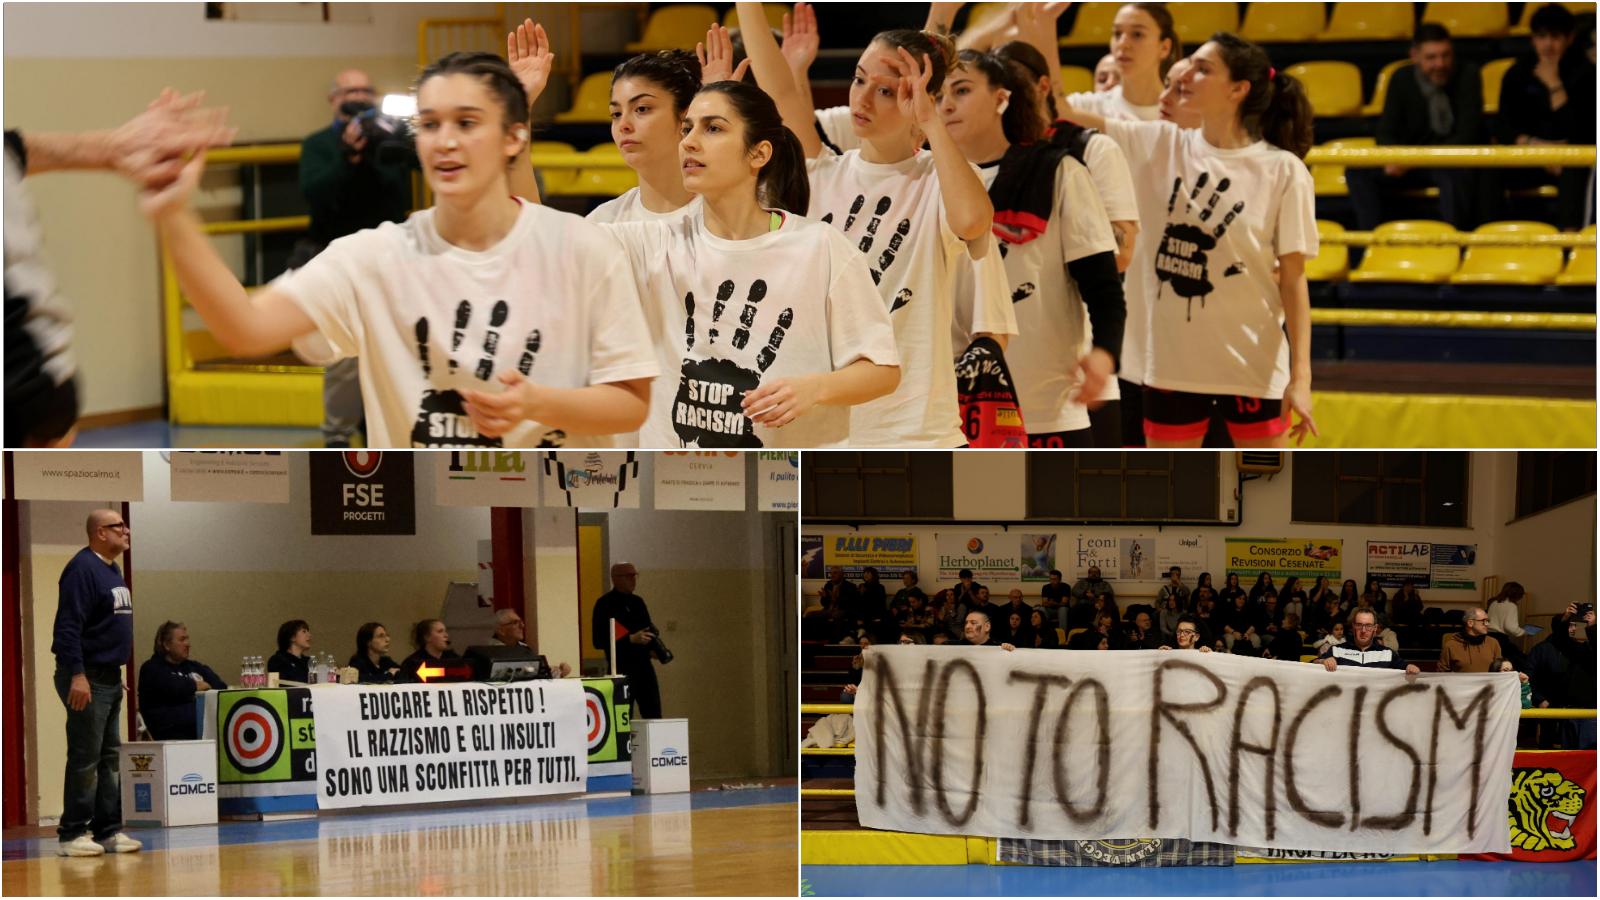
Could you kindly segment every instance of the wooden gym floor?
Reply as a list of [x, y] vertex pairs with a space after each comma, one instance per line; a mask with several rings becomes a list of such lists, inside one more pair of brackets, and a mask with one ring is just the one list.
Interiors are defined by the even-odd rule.
[[141, 853], [78, 859], [58, 857], [53, 829], [8, 829], [3, 845], [3, 894], [44, 896], [277, 895], [431, 896], [514, 895], [738, 895], [795, 896], [798, 889], [798, 811], [796, 787], [790, 786], [606, 799], [422, 808], [168, 829], [129, 829], [128, 834], [146, 842]]

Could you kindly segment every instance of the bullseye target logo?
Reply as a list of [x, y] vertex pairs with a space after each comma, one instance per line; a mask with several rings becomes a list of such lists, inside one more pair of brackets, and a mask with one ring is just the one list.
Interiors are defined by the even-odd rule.
[[363, 479], [368, 478], [378, 471], [382, 463], [382, 452], [359, 450], [357, 451], [346, 451], [341, 454], [345, 467], [351, 475]]
[[603, 750], [612, 737], [612, 725], [606, 698], [597, 690], [586, 686], [584, 690], [586, 719], [587, 752], [591, 757]]
[[220, 732], [225, 763], [239, 774], [241, 780], [276, 780], [286, 777], [286, 763], [280, 767], [280, 761], [284, 761], [287, 740], [284, 723], [284, 711], [264, 697], [240, 697], [223, 715]]

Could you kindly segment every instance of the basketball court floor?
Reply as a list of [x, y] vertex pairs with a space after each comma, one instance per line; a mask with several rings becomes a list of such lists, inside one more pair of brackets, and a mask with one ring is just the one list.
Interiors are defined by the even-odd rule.
[[246, 895], [462, 896], [485, 895], [724, 895], [795, 896], [797, 883], [797, 788], [788, 786], [551, 802], [458, 805], [283, 820], [127, 831], [146, 843], [141, 853], [79, 859], [57, 857], [53, 829], [7, 829], [3, 843], [3, 894], [55, 896]]

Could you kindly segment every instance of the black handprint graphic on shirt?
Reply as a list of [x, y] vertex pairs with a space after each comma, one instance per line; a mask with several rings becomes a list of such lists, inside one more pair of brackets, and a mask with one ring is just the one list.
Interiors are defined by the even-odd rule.
[[[1204, 226], [1214, 213], [1222, 195], [1232, 184], [1227, 177], [1218, 182], [1209, 199], [1199, 210], [1198, 218], [1202, 225], [1172, 222], [1172, 214], [1183, 187], [1181, 175], [1174, 183], [1168, 206], [1168, 220], [1155, 261], [1156, 274], [1160, 282], [1171, 283], [1176, 295], [1188, 299], [1187, 319], [1192, 319], [1192, 300], [1199, 296], [1204, 307], [1206, 299], [1215, 286], [1210, 282], [1208, 251], [1212, 250], [1234, 220], [1246, 207], [1243, 201], [1236, 202], [1217, 225], [1208, 232]], [[1209, 173], [1202, 172], [1185, 200], [1185, 215], [1195, 207], [1195, 201], [1208, 183]], [[1243, 272], [1243, 264], [1236, 263], [1225, 272], [1225, 277]], [[1162, 292], [1158, 288], [1158, 301]]]
[[[911, 228], [910, 218], [904, 218], [891, 232], [883, 250], [870, 267], [871, 275], [875, 283], [881, 283], [883, 277], [895, 261]], [[863, 235], [858, 242], [858, 249], [871, 259], [884, 218], [889, 212], [893, 204], [892, 197], [883, 196], [874, 204], [870, 218], [866, 222]], [[848, 236], [866, 204], [866, 195], [858, 195], [852, 203], [840, 231]], [[821, 217], [823, 222], [834, 223], [834, 214], [830, 212]], [[905, 303], [897, 303], [893, 308], [898, 308]]]
[[[411, 436], [412, 447], [503, 447], [501, 438], [490, 438], [479, 433], [465, 413], [462, 396], [457, 389], [439, 389], [431, 385], [423, 390]], [[494, 362], [501, 338], [499, 331], [509, 318], [509, 304], [499, 299], [491, 308], [481, 347], [482, 354], [471, 374], [477, 381], [487, 383], [494, 371]], [[461, 366], [458, 356], [472, 324], [473, 307], [470, 301], [463, 300], [456, 306], [445, 375], [455, 375]], [[418, 356], [424, 378], [432, 380], [434, 370], [430, 343], [431, 327], [428, 319], [424, 316], [415, 322]], [[525, 337], [517, 368], [524, 376], [529, 375], [535, 363], [542, 341], [540, 332], [536, 328]]]
[[[762, 376], [776, 359], [794, 317], [792, 307], [779, 310], [763, 344], [758, 336], [753, 360], [750, 354], [752, 330], [759, 335], [766, 326], [757, 327], [757, 319], [765, 308], [761, 305], [768, 292], [767, 282], [757, 278], [748, 289], [731, 338], [719, 346], [718, 341], [724, 313], [737, 288], [732, 280], [724, 280], [718, 287], [708, 326], [703, 329], [707, 337], [696, 357], [683, 359], [677, 394], [671, 407], [674, 431], [685, 446], [707, 448], [763, 447], [741, 406], [746, 393], [759, 386]], [[692, 292], [684, 297], [686, 351], [695, 352], [697, 331], [695, 298]]]

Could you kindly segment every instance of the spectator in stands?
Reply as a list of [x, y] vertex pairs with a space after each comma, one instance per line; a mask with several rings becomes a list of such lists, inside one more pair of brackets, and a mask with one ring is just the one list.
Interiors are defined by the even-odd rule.
[[852, 658], [851, 667], [847, 676], [847, 682], [843, 689], [841, 702], [853, 702], [853, 696], [858, 692], [864, 673], [864, 657], [866, 649], [871, 646], [873, 642], [870, 636], [863, 635], [858, 640], [859, 653]]
[[[381, 155], [376, 147], [369, 148], [365, 123], [370, 123], [379, 98], [368, 74], [358, 68], [338, 72], [327, 94], [333, 122], [303, 139], [299, 164], [299, 183], [311, 215], [307, 235], [298, 241], [287, 264], [290, 269], [300, 269], [335, 240], [389, 222], [401, 222], [407, 217], [412, 201], [411, 172], [416, 163], [405, 154]], [[364, 417], [357, 358], [345, 357], [324, 366], [322, 438], [326, 447], [349, 447]]]
[[1036, 608], [1030, 612], [1029, 627], [1033, 635], [1031, 643], [1024, 645], [1042, 649], [1053, 649], [1061, 647], [1055, 619], [1046, 615], [1044, 609]]
[[902, 574], [903, 587], [895, 594], [895, 602], [904, 605], [907, 609], [911, 608], [910, 597], [920, 597], [926, 607], [928, 596], [918, 587], [919, 577], [915, 571], [907, 571]]
[[1238, 574], [1234, 572], [1228, 572], [1225, 578], [1225, 585], [1217, 594], [1217, 603], [1226, 608], [1233, 607], [1235, 597], [1248, 597], [1247, 593], [1241, 586]]
[[991, 634], [992, 626], [990, 616], [980, 609], [969, 612], [964, 623], [962, 644], [976, 646], [999, 646], [1009, 651], [1015, 649], [1014, 645], [996, 640]]
[[1213, 582], [1211, 573], [1207, 572], [1202, 572], [1197, 579], [1196, 585], [1190, 596], [1191, 600], [1189, 608], [1193, 609], [1195, 604], [1198, 600], [1198, 595], [1201, 588], [1205, 588], [1211, 591], [1213, 598], [1217, 592]]
[[1387, 646], [1399, 650], [1403, 649], [1398, 634], [1393, 628], [1389, 626], [1388, 622], [1380, 614], [1379, 619], [1380, 630], [1379, 633], [1379, 639]]
[[1157, 623], [1161, 637], [1164, 643], [1172, 643], [1175, 639], [1175, 631], [1179, 620], [1185, 613], [1184, 605], [1180, 602], [1179, 597], [1176, 593], [1168, 593], [1163, 600]]
[[1218, 612], [1217, 602], [1211, 587], [1207, 585], [1198, 587], [1194, 595], [1194, 606], [1192, 612], [1194, 618], [1203, 625], [1206, 646], [1211, 646], [1218, 631], [1213, 622]]
[[1336, 597], [1327, 576], [1318, 576], [1315, 580], [1313, 587], [1307, 596], [1307, 604], [1306, 609], [1309, 611], [1322, 609], [1328, 596], [1332, 595]]
[[1141, 607], [1132, 617], [1132, 622], [1124, 631], [1123, 636], [1122, 649], [1136, 650], [1147, 649], [1158, 649], [1163, 643], [1160, 633], [1156, 630], [1149, 611]]
[[461, 659], [450, 647], [449, 633], [443, 621], [438, 619], [424, 619], [413, 626], [412, 641], [415, 651], [402, 662], [396, 677], [396, 682], [409, 683], [420, 681], [419, 669], [425, 665], [437, 667], [448, 661]]
[[309, 659], [306, 654], [310, 651], [312, 637], [308, 622], [297, 619], [283, 623], [278, 630], [277, 639], [278, 650], [268, 660], [268, 673], [279, 673], [281, 680], [309, 683]]
[[1280, 614], [1285, 617], [1292, 613], [1298, 618], [1304, 616], [1306, 608], [1307, 594], [1301, 586], [1298, 576], [1290, 576], [1286, 580], [1282, 588], [1278, 593]]
[[1358, 606], [1361, 594], [1356, 581], [1352, 579], [1346, 579], [1342, 584], [1339, 595], [1339, 609], [1342, 614], [1347, 614]]
[[1241, 592], [1234, 595], [1230, 612], [1224, 622], [1222, 633], [1224, 648], [1230, 652], [1236, 652], [1245, 653], [1245, 644], [1253, 651], [1249, 656], [1259, 652], [1261, 638], [1256, 626], [1256, 616], [1249, 607], [1249, 597]]
[[1249, 600], [1252, 605], [1259, 602], [1265, 592], [1276, 588], [1270, 573], [1263, 571], [1258, 574], [1258, 579], [1249, 591]]
[[1315, 652], [1320, 655], [1329, 647], [1342, 645], [1346, 639], [1346, 627], [1343, 621], [1333, 621], [1327, 633], [1314, 645]]
[[1286, 613], [1283, 618], [1283, 623], [1272, 635], [1270, 639], [1262, 649], [1263, 658], [1291, 661], [1297, 661], [1303, 653], [1304, 639], [1298, 629], [1299, 617], [1293, 613]]
[[952, 639], [960, 635], [966, 615], [966, 609], [955, 600], [954, 593], [948, 589], [942, 589], [935, 596], [935, 604], [931, 615], [935, 633], [941, 633]]
[[923, 645], [929, 643], [923, 634], [913, 631], [903, 631], [898, 638], [898, 644], [902, 646], [913, 645]]
[[1122, 641], [1122, 635], [1117, 619], [1108, 612], [1098, 612], [1093, 621], [1093, 626], [1090, 630], [1103, 636], [1108, 642], [1108, 646], [1112, 649], [1120, 649]]
[[391, 684], [399, 671], [399, 664], [388, 656], [391, 639], [384, 625], [377, 622], [366, 622], [358, 629], [356, 640], [356, 651], [348, 661], [348, 666], [357, 669], [359, 684]]
[[1157, 606], [1164, 610], [1169, 609], [1168, 599], [1176, 599], [1176, 609], [1183, 610], [1188, 608], [1190, 593], [1189, 589], [1182, 584], [1182, 572], [1181, 567], [1173, 566], [1168, 571], [1168, 581], [1162, 585], [1157, 594]]
[[971, 570], [963, 568], [958, 573], [958, 584], [953, 589], [956, 601], [965, 605], [970, 609], [980, 605], [978, 598], [978, 591], [984, 587], [975, 581]]
[[820, 590], [821, 603], [832, 625], [828, 639], [831, 644], [847, 633], [854, 634], [853, 624], [858, 618], [860, 595], [856, 585], [846, 579], [842, 566], [832, 566], [829, 573], [829, 579]]
[[1380, 615], [1385, 612], [1389, 598], [1388, 594], [1382, 589], [1380, 579], [1375, 576], [1369, 576], [1366, 588], [1362, 595], [1366, 605], [1377, 611]]
[[[1596, 656], [1593, 631], [1596, 619], [1594, 605], [1585, 603], [1582, 608], [1572, 603], [1554, 622], [1550, 639], [1568, 663], [1566, 704], [1570, 709], [1594, 709], [1596, 705]], [[1570, 720], [1576, 739], [1573, 749], [1596, 750], [1596, 719]]]
[[[1530, 677], [1533, 704], [1537, 708], [1570, 708], [1567, 700], [1570, 664], [1561, 650], [1561, 644], [1553, 640], [1556, 630], [1576, 627], [1572, 622], [1563, 622], [1563, 615], [1558, 614], [1551, 617], [1550, 637], [1534, 646], [1528, 654], [1525, 669]], [[1576, 734], [1566, 720], [1536, 720], [1536, 737], [1534, 742], [1541, 749], [1550, 749], [1560, 745], [1570, 747], [1575, 741]]]
[[1279, 606], [1279, 596], [1277, 592], [1269, 588], [1259, 599], [1259, 604], [1255, 610], [1257, 617], [1256, 623], [1258, 631], [1266, 639], [1269, 634], [1274, 633], [1282, 618], [1282, 612]]
[[1033, 632], [1029, 626], [1028, 621], [1019, 612], [1011, 611], [1006, 614], [1006, 628], [1004, 634], [999, 636], [1005, 641], [1022, 646], [1031, 646], [1033, 642]]
[[856, 625], [858, 631], [877, 634], [884, 629], [889, 617], [886, 590], [875, 567], [867, 566], [863, 571], [862, 582], [859, 588], [859, 602]]
[[991, 623], [999, 623], [1003, 625], [1007, 613], [1005, 607], [993, 601], [988, 587], [980, 585], [977, 590], [975, 598], [975, 604], [972, 608], [981, 609], [989, 616]]
[[1086, 593], [1092, 591], [1095, 595], [1105, 598], [1109, 603], [1115, 604], [1115, 594], [1113, 586], [1101, 577], [1101, 568], [1092, 565], [1088, 568], [1086, 577], [1078, 580], [1072, 588], [1072, 594], [1081, 600], [1085, 597]]
[[[1561, 4], [1549, 3], [1530, 13], [1531, 51], [1517, 59], [1502, 79], [1495, 125], [1496, 138], [1500, 144], [1523, 146], [1556, 145], [1594, 145], [1596, 138], [1595, 96], [1596, 66], [1582, 51], [1574, 52], [1576, 17]], [[1545, 168], [1521, 167], [1501, 171], [1501, 184], [1516, 190], [1544, 184], [1558, 185], [1558, 225], [1565, 231], [1576, 231], [1593, 217], [1587, 212], [1593, 168]]]
[[179, 740], [195, 740], [198, 736], [195, 694], [207, 690], [228, 688], [226, 682], [211, 668], [191, 658], [188, 629], [182, 622], [166, 621], [157, 630], [152, 657], [141, 666], [138, 677], [139, 710], [151, 737], [156, 741]]
[[1519, 582], [1509, 580], [1487, 606], [1490, 632], [1502, 634], [1513, 637], [1522, 637], [1525, 633], [1519, 623], [1519, 605], [1525, 594], [1525, 590]]
[[1071, 650], [1111, 650], [1111, 641], [1107, 635], [1096, 629], [1089, 629], [1078, 633], [1069, 639], [1066, 649]]
[[1054, 568], [1048, 572], [1048, 582], [1041, 587], [1041, 605], [1063, 630], [1068, 627], [1068, 613], [1070, 609], [1072, 597], [1070, 587], [1064, 584], [1060, 570]]
[[1444, 637], [1437, 671], [1446, 672], [1487, 673], [1491, 660], [1500, 655], [1500, 645], [1489, 637], [1489, 617], [1485, 610], [1475, 607], [1467, 612], [1462, 631], [1448, 634]]
[[1370, 609], [1362, 608], [1351, 613], [1349, 617], [1350, 639], [1337, 644], [1328, 644], [1319, 651], [1319, 660], [1328, 671], [1334, 671], [1340, 666], [1351, 666], [1363, 668], [1379, 668], [1402, 669], [1409, 675], [1416, 675], [1421, 671], [1418, 667], [1405, 661], [1396, 649], [1385, 646], [1377, 637], [1379, 627], [1377, 614]]
[[1017, 588], [1013, 588], [1008, 593], [1007, 613], [1020, 615], [1023, 623], [1027, 622], [1032, 611], [1032, 607], [1024, 601], [1023, 592]]
[[908, 595], [906, 612], [902, 624], [902, 630], [911, 630], [922, 633], [934, 625], [933, 619], [920, 591], [916, 593]]
[[1519, 672], [1510, 658], [1496, 657], [1490, 664], [1490, 673], [1515, 673], [1519, 676], [1521, 696], [1521, 708], [1526, 709], [1533, 708], [1532, 689], [1529, 676], [1525, 673]]
[[1331, 629], [1333, 624], [1341, 619], [1337, 597], [1330, 592], [1324, 591], [1324, 600], [1319, 604], [1311, 604], [1306, 618], [1304, 622], [1306, 629], [1310, 634], [1319, 637], [1326, 635]]
[[[1478, 145], [1485, 143], [1481, 74], [1476, 66], [1456, 61], [1450, 33], [1442, 25], [1427, 22], [1417, 25], [1410, 52], [1411, 64], [1396, 71], [1390, 81], [1376, 137], [1378, 146]], [[1346, 174], [1358, 228], [1369, 231], [1391, 218], [1395, 207], [1387, 200], [1409, 190], [1436, 186], [1439, 190], [1439, 217], [1464, 231], [1477, 227], [1492, 207], [1492, 182], [1475, 170], [1388, 165], [1380, 169], [1351, 167]]]
[[1417, 626], [1422, 624], [1424, 611], [1424, 603], [1417, 590], [1413, 579], [1407, 578], [1392, 599], [1392, 618], [1395, 624], [1403, 626]]
[[1193, 615], [1183, 615], [1174, 630], [1175, 638], [1175, 644], [1171, 646], [1163, 645], [1158, 649], [1165, 650], [1197, 650], [1201, 652], [1211, 652], [1211, 648], [1203, 635], [1204, 626]]

